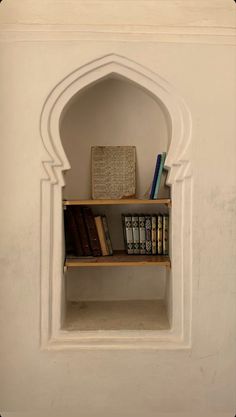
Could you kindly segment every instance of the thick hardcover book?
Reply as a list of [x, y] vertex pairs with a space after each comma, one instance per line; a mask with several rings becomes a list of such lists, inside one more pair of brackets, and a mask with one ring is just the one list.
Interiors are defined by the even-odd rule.
[[151, 228], [152, 228], [151, 221], [151, 217], [150, 215], [146, 215], [145, 218], [145, 223], [146, 241], [146, 254], [152, 254], [152, 245]]
[[125, 226], [126, 246], [127, 254], [134, 254], [134, 248], [133, 237], [132, 220], [132, 216], [130, 215], [126, 215], [124, 216]]
[[84, 220], [87, 230], [90, 245], [93, 256], [101, 256], [102, 254], [98, 235], [97, 230], [95, 223], [94, 217], [92, 211], [90, 207], [83, 207], [82, 209]]
[[146, 240], [145, 223], [145, 217], [144, 215], [140, 215], [139, 218], [139, 228], [140, 246], [140, 254], [146, 254]]
[[106, 238], [104, 229], [102, 220], [102, 216], [96, 216], [95, 218], [95, 222], [98, 234], [101, 250], [103, 256], [108, 256], [109, 254], [109, 250], [106, 242]]
[[102, 216], [103, 227], [104, 229], [106, 241], [109, 253], [109, 255], [113, 255], [113, 252], [111, 240], [109, 231], [108, 224], [106, 216]]
[[91, 256], [92, 254], [91, 248], [90, 247], [88, 235], [82, 212], [82, 208], [78, 206], [74, 206], [73, 209], [75, 214], [75, 218], [81, 241], [81, 243], [84, 257], [85, 256]]
[[69, 205], [64, 211], [64, 222], [65, 242], [66, 256], [82, 256], [83, 254], [81, 242], [79, 235], [79, 233], [74, 216], [72, 210], [72, 209]]
[[161, 179], [163, 171], [166, 155], [165, 151], [164, 153], [163, 151], [161, 158], [160, 167], [158, 173], [155, 189], [154, 193], [154, 197], [152, 198], [156, 199], [158, 198], [158, 194], [160, 186]]
[[169, 249], [169, 219], [168, 215], [163, 215], [163, 255], [168, 255]]
[[157, 217], [157, 254], [160, 255], [163, 253], [163, 219], [162, 215], [159, 214]]
[[150, 199], [153, 199], [154, 197], [154, 195], [156, 184], [157, 179], [160, 166], [161, 160], [162, 155], [160, 154], [157, 155], [155, 170], [152, 184], [150, 195]]
[[140, 254], [140, 244], [139, 227], [139, 219], [138, 215], [134, 214], [133, 216], [132, 214], [132, 221], [133, 239], [133, 253], [136, 254]]
[[156, 215], [152, 215], [151, 218], [151, 225], [152, 227], [151, 232], [152, 248], [152, 254], [155, 255], [157, 254], [157, 233], [156, 220]]

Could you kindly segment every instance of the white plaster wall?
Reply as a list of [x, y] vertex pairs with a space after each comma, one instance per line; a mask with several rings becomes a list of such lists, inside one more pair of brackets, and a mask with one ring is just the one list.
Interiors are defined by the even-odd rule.
[[[235, 415], [235, 373], [236, 365], [235, 342], [236, 316], [235, 307], [236, 231], [235, 224], [236, 180], [235, 156], [236, 152], [235, 98], [236, 76], [235, 47], [230, 42], [225, 44], [217, 37], [213, 43], [194, 40], [173, 42], [137, 41], [127, 35], [126, 43], [121, 39], [109, 41], [109, 37], [101, 39], [65, 41], [61, 32], [58, 40], [47, 40], [45, 34], [37, 34], [38, 41], [8, 41], [15, 34], [3, 32], [1, 47], [1, 90], [0, 103], [2, 190], [1, 212], [0, 353], [0, 398], [1, 410], [20, 412], [34, 411], [43, 416], [57, 414], [87, 416], [122, 416], [153, 417], [165, 412], [175, 416], [207, 415], [231, 416]], [[193, 118], [192, 147], [192, 160], [194, 184], [193, 197], [193, 285], [192, 349], [179, 351], [92, 350], [47, 352], [39, 349], [40, 307], [40, 262], [40, 179], [45, 176], [41, 163], [44, 153], [39, 132], [39, 115], [47, 95], [59, 81], [74, 69], [96, 57], [112, 52], [121, 54], [145, 65], [157, 72], [174, 85], [187, 102]], [[199, 18], [202, 23], [204, 13]]]

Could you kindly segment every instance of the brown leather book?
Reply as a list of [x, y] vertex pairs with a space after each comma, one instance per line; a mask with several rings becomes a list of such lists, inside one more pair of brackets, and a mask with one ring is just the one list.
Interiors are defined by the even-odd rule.
[[109, 255], [113, 255], [113, 252], [111, 240], [109, 231], [108, 224], [106, 216], [102, 216], [102, 221], [105, 235], [107, 247], [108, 247]]
[[83, 207], [82, 210], [86, 227], [87, 229], [89, 241], [93, 256], [101, 256], [102, 254], [101, 248], [100, 244], [97, 230], [94, 218], [92, 211], [90, 207]]
[[85, 256], [91, 256], [92, 254], [91, 248], [90, 247], [88, 235], [87, 230], [83, 216], [82, 209], [80, 206], [73, 206], [74, 213], [76, 222], [79, 232], [84, 257]]
[[66, 251], [66, 255], [69, 256], [83, 256], [82, 244], [81, 241], [79, 232], [74, 215], [72, 207], [68, 206], [64, 211], [64, 219], [65, 233]]

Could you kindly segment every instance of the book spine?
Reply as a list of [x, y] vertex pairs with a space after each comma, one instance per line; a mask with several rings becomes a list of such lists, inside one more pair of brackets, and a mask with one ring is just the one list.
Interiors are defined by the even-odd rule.
[[138, 215], [132, 215], [132, 222], [133, 240], [133, 253], [136, 254], [140, 254], [140, 245], [139, 228], [139, 220]]
[[125, 218], [125, 228], [126, 240], [127, 254], [133, 254], [134, 252], [133, 236], [132, 223], [132, 216], [130, 215], [125, 215], [124, 220]]
[[74, 244], [73, 234], [71, 230], [71, 224], [69, 220], [69, 216], [68, 213], [66, 206], [63, 211], [64, 211], [64, 227], [65, 245], [65, 256], [75, 255], [76, 252]]
[[168, 215], [163, 215], [163, 255], [168, 255], [169, 249], [169, 219]]
[[153, 215], [151, 217], [151, 225], [152, 227], [151, 232], [152, 248], [152, 254], [155, 255], [157, 254], [157, 234], [156, 221], [156, 217], [157, 216]]
[[140, 254], [146, 254], [146, 241], [145, 224], [145, 216], [141, 215], [140, 217], [139, 215], [139, 227], [140, 245]]
[[160, 186], [161, 178], [163, 171], [166, 155], [165, 151], [164, 153], [163, 151], [161, 158], [160, 167], [158, 173], [155, 189], [154, 196], [154, 197], [152, 198], [157, 199]]
[[149, 216], [145, 216], [145, 224], [146, 242], [146, 254], [149, 255], [152, 253], [152, 248], [151, 231], [151, 216], [147, 215]]
[[75, 221], [71, 207], [67, 207], [64, 211], [64, 224], [65, 242], [65, 246], [66, 256], [83, 256], [82, 246], [80, 241], [79, 232]]
[[103, 227], [104, 229], [106, 241], [109, 253], [109, 255], [113, 255], [112, 243], [111, 242], [110, 235], [109, 231], [108, 224], [106, 216], [102, 216]]
[[87, 207], [83, 207], [82, 209], [84, 220], [87, 230], [90, 245], [93, 256], [100, 256], [103, 254], [102, 253], [99, 240], [94, 218], [91, 208]]
[[154, 195], [156, 184], [157, 179], [160, 166], [161, 160], [161, 154], [158, 154], [156, 161], [155, 171], [154, 174], [151, 190], [150, 195], [150, 199], [153, 199], [154, 197]]
[[81, 243], [84, 257], [85, 256], [91, 256], [92, 254], [92, 252], [90, 246], [87, 232], [83, 216], [81, 207], [76, 206], [74, 207], [75, 219], [81, 240]]
[[95, 222], [99, 239], [102, 253], [103, 256], [105, 256], [109, 255], [109, 251], [106, 243], [105, 232], [103, 226], [102, 217], [100, 216], [96, 216], [95, 218]]
[[162, 254], [163, 248], [163, 220], [162, 215], [159, 214], [157, 217], [157, 254], [160, 255]]
[[124, 244], [125, 250], [127, 253], [127, 241], [126, 234], [125, 219], [125, 215], [123, 214], [121, 215], [122, 219], [122, 224], [123, 232]]

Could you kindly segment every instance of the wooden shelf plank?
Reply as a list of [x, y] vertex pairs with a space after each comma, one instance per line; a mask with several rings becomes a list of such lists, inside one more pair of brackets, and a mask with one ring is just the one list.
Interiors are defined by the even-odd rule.
[[71, 258], [66, 258], [65, 263], [65, 267], [89, 267], [112, 266], [144, 266], [157, 265], [171, 268], [170, 267], [171, 264], [168, 256], [146, 255], [127, 255], [124, 251], [120, 252], [116, 251], [112, 256], [91, 257]]
[[169, 206], [171, 205], [171, 199], [167, 198], [163, 198], [163, 199], [152, 200], [146, 199], [114, 199], [94, 200], [90, 199], [86, 200], [64, 200], [63, 203], [64, 206], [73, 205], [130, 205], [138, 204], [140, 205], [144, 204], [145, 205], [150, 205], [163, 204]]

